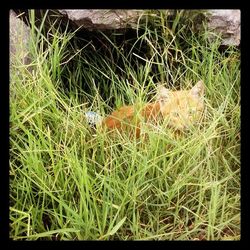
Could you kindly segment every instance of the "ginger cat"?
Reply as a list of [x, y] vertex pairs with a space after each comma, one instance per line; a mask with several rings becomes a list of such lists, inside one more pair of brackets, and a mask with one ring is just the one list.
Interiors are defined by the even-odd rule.
[[194, 87], [189, 90], [170, 91], [163, 86], [159, 86], [157, 90], [156, 101], [151, 103], [145, 103], [139, 111], [137, 105], [128, 106], [124, 106], [110, 114], [110, 115], [103, 119], [101, 127], [106, 128], [111, 131], [117, 130], [120, 132], [124, 132], [135, 133], [137, 139], [140, 135], [141, 131], [140, 126], [140, 122], [144, 122], [153, 124], [157, 124], [161, 121], [166, 121], [167, 126], [174, 128], [175, 130], [182, 131], [187, 129], [199, 121], [204, 107], [204, 103], [203, 99], [204, 93], [204, 85], [203, 81], [199, 81]]

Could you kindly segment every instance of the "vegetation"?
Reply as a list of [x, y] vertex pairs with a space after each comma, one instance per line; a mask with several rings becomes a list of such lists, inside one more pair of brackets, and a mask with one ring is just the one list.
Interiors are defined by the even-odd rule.
[[[52, 23], [48, 32], [43, 33], [43, 24], [46, 14], [39, 27], [35, 25], [34, 12], [30, 10], [30, 18], [32, 37], [31, 49], [33, 60], [30, 65], [24, 65], [18, 56], [11, 72], [10, 99], [10, 237], [15, 240], [25, 239], [30, 240], [44, 239], [55, 240], [240, 240], [240, 51], [233, 47], [228, 47], [225, 51], [220, 50], [220, 36], [214, 34], [215, 40], [208, 39], [211, 34], [204, 23], [203, 32], [195, 32], [192, 26], [192, 12], [177, 11], [172, 19], [162, 11], [150, 11], [139, 19], [135, 35], [125, 39], [120, 33], [98, 33], [98, 44], [93, 40], [79, 39], [76, 32], [61, 31]], [[203, 122], [180, 138], [175, 138], [170, 129], [148, 130], [148, 140], [128, 138], [124, 133], [111, 138], [106, 132], [91, 129], [85, 121], [84, 112], [91, 110], [104, 116], [123, 105], [151, 101], [154, 97], [156, 83], [164, 83], [168, 88], [187, 89], [194, 85], [201, 78], [206, 86], [206, 109]]]

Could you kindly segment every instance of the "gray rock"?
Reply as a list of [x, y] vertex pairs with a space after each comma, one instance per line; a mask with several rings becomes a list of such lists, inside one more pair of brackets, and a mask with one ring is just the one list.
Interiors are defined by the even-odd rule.
[[26, 24], [25, 26], [24, 22], [17, 17], [14, 11], [10, 10], [9, 17], [9, 44], [10, 62], [10, 66], [12, 66], [15, 62], [15, 60], [20, 60], [25, 64], [29, 64], [30, 62], [29, 48], [30, 34], [30, 29]]
[[100, 29], [98, 30], [116, 29], [120, 29], [127, 28], [136, 27], [139, 16], [144, 10], [111, 10], [103, 9], [99, 10], [95, 9], [96, 10], [90, 9], [77, 10], [71, 9], [64, 9], [59, 11], [64, 15], [65, 15], [79, 27], [81, 26], [84, 28], [91, 30]]
[[[240, 24], [241, 26], [240, 10], [209, 10], [208, 13], [209, 13], [208, 18], [209, 20], [208, 27], [216, 33], [221, 33], [222, 37], [222, 45], [236, 45], [236, 46], [240, 45]], [[212, 36], [211, 39], [215, 39]]]
[[[115, 29], [136, 28], [139, 17], [146, 12], [143, 10], [120, 10], [114, 9], [110, 10], [106, 9], [76, 9], [63, 9], [59, 10], [56, 10], [78, 27], [82, 27], [91, 30], [106, 30]], [[221, 33], [222, 37], [222, 45], [234, 45], [238, 46], [240, 43], [240, 10], [207, 10], [208, 15], [207, 15], [209, 22], [208, 27], [216, 33]], [[27, 47], [29, 39], [29, 28], [17, 17], [13, 11], [10, 11], [10, 44], [11, 62], [13, 59], [13, 55], [20, 54], [21, 57], [26, 65], [29, 61]], [[170, 10], [165, 11], [169, 14], [174, 13]], [[212, 35], [210, 39], [213, 39]]]
[[[111, 10], [103, 9], [99, 10], [87, 9], [78, 10], [70, 9], [62, 9], [58, 11], [66, 16], [70, 20], [78, 27], [82, 26], [84, 28], [91, 30], [124, 29], [122, 28], [136, 28], [137, 23], [139, 16], [145, 12], [144, 10]], [[208, 27], [216, 33], [222, 33], [222, 45], [234, 45], [238, 46], [240, 43], [240, 10], [207, 10], [209, 20]], [[165, 11], [170, 14], [173, 12], [170, 10]], [[213, 39], [212, 35], [210, 39]]]

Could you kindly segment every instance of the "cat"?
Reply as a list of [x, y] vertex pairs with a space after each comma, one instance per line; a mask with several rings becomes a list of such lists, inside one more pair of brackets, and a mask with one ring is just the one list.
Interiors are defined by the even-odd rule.
[[188, 129], [200, 120], [204, 107], [204, 92], [205, 88], [202, 80], [197, 82], [195, 86], [188, 90], [182, 90], [172, 91], [161, 85], [157, 87], [156, 101], [154, 102], [144, 104], [141, 108], [137, 105], [124, 106], [115, 111], [102, 120], [101, 127], [111, 131], [118, 131], [121, 133], [126, 132], [134, 134], [138, 138], [141, 133], [141, 129], [140, 122], [144, 122], [157, 125], [160, 121], [164, 121], [167, 126], [179, 131], [183, 131]]

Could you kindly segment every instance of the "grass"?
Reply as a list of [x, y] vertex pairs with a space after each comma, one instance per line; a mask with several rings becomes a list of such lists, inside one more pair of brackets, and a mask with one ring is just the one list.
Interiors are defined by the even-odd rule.
[[[193, 32], [185, 21], [186, 26], [181, 23], [181, 13], [177, 12], [176, 19], [170, 20], [161, 12], [150, 12], [139, 20], [136, 39], [131, 38], [118, 43], [120, 35], [99, 33], [102, 38], [100, 47], [88, 41], [77, 47], [74, 33], [60, 32], [53, 24], [45, 36], [42, 31], [44, 22], [38, 28], [34, 24], [34, 13], [30, 10], [32, 38], [31, 49], [33, 58], [31, 70], [17, 57], [11, 73], [10, 96], [10, 238], [17, 240], [116, 240], [240, 240], [240, 52], [232, 46], [223, 51], [219, 51], [220, 37], [216, 36], [213, 41], [208, 40], [210, 32], [204, 27], [204, 32]], [[122, 105], [141, 103], [151, 100], [154, 96], [156, 82], [164, 82], [168, 88], [186, 89], [192, 86], [200, 79], [204, 80], [206, 87], [206, 110], [203, 122], [184, 136], [176, 139], [170, 130], [162, 127], [158, 130], [148, 130], [148, 140], [129, 138], [123, 134], [111, 139], [106, 132], [91, 130], [85, 122], [84, 115], [85, 110], [93, 110], [104, 116]]]

